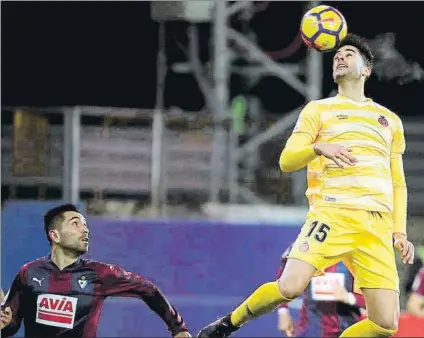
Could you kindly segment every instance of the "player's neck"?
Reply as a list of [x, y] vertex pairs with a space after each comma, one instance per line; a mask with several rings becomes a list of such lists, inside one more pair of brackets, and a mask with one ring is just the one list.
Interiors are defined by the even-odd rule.
[[56, 246], [52, 247], [51, 255], [51, 259], [56, 266], [61, 270], [62, 270], [76, 262], [80, 256]]
[[347, 81], [345, 82], [339, 83], [338, 90], [339, 95], [341, 95], [354, 101], [359, 102], [364, 102], [366, 99], [364, 92], [364, 86], [362, 82], [360, 81]]

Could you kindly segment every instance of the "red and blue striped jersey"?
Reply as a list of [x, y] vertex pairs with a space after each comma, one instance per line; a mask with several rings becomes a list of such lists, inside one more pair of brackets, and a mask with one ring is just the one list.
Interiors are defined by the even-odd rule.
[[26, 264], [21, 268], [14, 281], [2, 304], [2, 308], [11, 307], [13, 318], [11, 324], [1, 330], [2, 337], [12, 336], [18, 331], [22, 321], [24, 321], [25, 337], [95, 337], [103, 303], [106, 297], [112, 296], [141, 298], [165, 323], [172, 335], [187, 330], [186, 324], [178, 312], [167, 300], [155, 284], [137, 274], [125, 271], [119, 266], [80, 258], [78, 261], [62, 270], [57, 267], [48, 255]]

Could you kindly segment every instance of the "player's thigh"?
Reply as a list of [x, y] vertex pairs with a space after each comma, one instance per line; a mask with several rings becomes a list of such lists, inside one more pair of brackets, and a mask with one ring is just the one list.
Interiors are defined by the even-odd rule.
[[314, 266], [306, 262], [293, 258], [289, 258], [286, 263], [284, 270], [281, 276], [278, 281], [279, 288], [284, 297], [290, 299], [294, 299], [301, 295], [304, 291], [310, 282], [317, 270]]
[[319, 272], [323, 272], [326, 268], [344, 259], [345, 255], [353, 250], [357, 237], [356, 224], [352, 223], [355, 216], [350, 214], [349, 210], [334, 208], [318, 208], [308, 213], [307, 219], [289, 254], [289, 258], [293, 258], [308, 263], [316, 268]]
[[397, 330], [398, 325], [398, 321], [400, 313], [399, 298], [399, 294], [394, 290], [385, 289], [381, 289], [363, 288], [362, 291], [364, 295], [366, 303], [367, 309], [367, 315], [370, 320], [378, 325], [383, 328], [391, 330]]
[[355, 282], [359, 288], [380, 289], [388, 289], [399, 293], [399, 279], [396, 265], [395, 256], [392, 239], [391, 219], [390, 215], [374, 216], [370, 215], [370, 228], [364, 230], [361, 234], [361, 239], [358, 243], [355, 250], [352, 255], [352, 260], [354, 272]]

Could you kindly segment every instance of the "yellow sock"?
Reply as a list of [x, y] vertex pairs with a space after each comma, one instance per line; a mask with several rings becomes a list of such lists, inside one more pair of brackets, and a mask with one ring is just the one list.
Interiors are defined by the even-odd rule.
[[344, 331], [339, 337], [370, 337], [383, 338], [390, 337], [395, 334], [398, 330], [391, 330], [385, 329], [379, 326], [370, 320], [369, 319], [365, 319], [351, 326]]
[[281, 303], [287, 303], [291, 301], [290, 299], [286, 299], [280, 292], [277, 281], [264, 284], [254, 291], [252, 295], [248, 298], [238, 307], [231, 313], [231, 322], [234, 326], [239, 327], [251, 319], [263, 315], [272, 311]]

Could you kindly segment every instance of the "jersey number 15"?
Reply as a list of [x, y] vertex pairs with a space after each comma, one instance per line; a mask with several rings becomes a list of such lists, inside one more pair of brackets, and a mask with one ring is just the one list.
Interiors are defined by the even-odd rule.
[[330, 228], [327, 224], [321, 223], [318, 227], [319, 221], [315, 221], [311, 223], [310, 228], [306, 236], [308, 239], [313, 233], [314, 235], [314, 239], [321, 243], [325, 241], [327, 237]]

